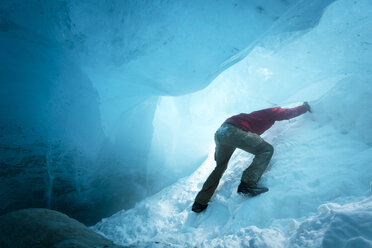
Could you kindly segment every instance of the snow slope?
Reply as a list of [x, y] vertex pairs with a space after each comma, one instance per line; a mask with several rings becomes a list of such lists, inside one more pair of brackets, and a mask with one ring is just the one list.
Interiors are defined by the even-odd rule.
[[217, 190], [206, 211], [200, 214], [196, 214], [190, 211], [195, 196], [214, 166], [212, 149], [207, 159], [195, 173], [136, 205], [133, 209], [122, 211], [98, 223], [94, 229], [117, 243], [142, 247], [280, 247], [332, 247], [372, 247], [372, 211], [371, 182], [372, 174], [368, 166], [372, 161], [372, 148], [348, 135], [340, 133], [330, 124], [322, 125], [316, 120], [317, 112], [313, 114], [307, 114], [289, 122], [285, 121], [277, 123], [263, 137], [274, 145], [275, 153], [268, 170], [260, 181], [271, 189], [268, 193], [252, 198], [245, 197], [236, 193], [242, 171], [249, 163], [253, 156], [241, 151], [235, 152]]

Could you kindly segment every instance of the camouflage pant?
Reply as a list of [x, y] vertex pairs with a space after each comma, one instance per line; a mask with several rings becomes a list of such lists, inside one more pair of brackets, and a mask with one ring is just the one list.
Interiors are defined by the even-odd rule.
[[227, 167], [228, 162], [236, 148], [239, 148], [255, 155], [252, 163], [243, 173], [240, 180], [250, 185], [256, 185], [259, 180], [266, 169], [273, 154], [273, 146], [266, 142], [258, 135], [254, 133], [244, 131], [231, 124], [225, 123], [216, 131], [215, 136], [216, 147], [215, 154], [216, 167], [207, 179], [201, 190], [196, 197], [195, 201], [201, 204], [207, 204], [214, 193], [218, 185], [221, 178]]

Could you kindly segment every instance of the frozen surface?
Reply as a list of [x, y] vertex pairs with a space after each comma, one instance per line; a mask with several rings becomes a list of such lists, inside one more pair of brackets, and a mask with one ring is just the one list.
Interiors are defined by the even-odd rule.
[[[372, 142], [370, 101], [371, 97], [371, 16], [371, 1], [322, 0], [244, 1], [207, 0], [203, 1], [132, 0], [124, 1], [38, 1], [8, 0], [1, 3], [0, 10], [0, 194], [2, 201], [0, 213], [27, 207], [46, 207], [59, 210], [90, 224], [123, 208], [130, 208], [137, 202], [195, 171], [206, 158], [210, 150], [212, 134], [225, 118], [235, 113], [251, 111], [276, 105], [285, 105], [308, 100], [314, 108], [314, 115], [308, 121], [298, 120], [302, 131], [296, 131], [296, 125], [280, 137], [268, 132], [267, 137], [277, 148], [276, 159], [285, 166], [311, 163], [306, 157], [324, 164], [355, 163], [358, 167], [370, 153], [368, 149]], [[317, 204], [313, 202], [302, 211], [289, 208], [251, 223], [257, 228], [271, 228], [270, 218], [295, 219], [308, 218], [324, 201], [338, 202], [334, 188], [327, 188]], [[367, 181], [368, 172], [359, 175], [357, 170], [343, 172], [357, 179], [339, 198], [354, 201]], [[176, 215], [187, 208], [204, 178], [197, 179], [190, 177], [191, 182], [198, 184]], [[299, 138], [296, 157], [281, 146], [292, 148], [292, 143], [287, 143], [295, 133]], [[302, 147], [311, 136], [323, 141], [307, 148]], [[265, 179], [274, 194], [279, 181]], [[211, 218], [208, 222], [225, 223], [232, 215], [217, 219]], [[235, 191], [234, 186], [221, 188], [220, 196], [225, 196], [223, 190]], [[160, 218], [156, 224], [164, 225], [166, 218]], [[337, 160], [343, 154], [350, 154], [347, 159]], [[309, 197], [312, 193], [311, 188], [302, 194]], [[130, 232], [140, 240], [141, 232]], [[302, 199], [297, 190], [292, 197]], [[355, 157], [362, 149], [366, 155]], [[333, 181], [334, 176], [318, 182]], [[298, 170], [298, 178], [307, 171]], [[247, 226], [243, 215], [241, 226]], [[217, 239], [212, 232], [209, 241]], [[229, 206], [239, 206], [230, 200]], [[205, 177], [209, 169], [202, 169]], [[291, 187], [302, 187], [292, 182]], [[189, 190], [180, 186], [181, 192]]]
[[[203, 89], [224, 70], [246, 56], [253, 48], [256, 40], [265, 35], [282, 15], [286, 20], [275, 29], [276, 33], [306, 30], [316, 25], [322, 15], [323, 10], [332, 0], [318, 0], [311, 2], [295, 0], [278, 1], [260, 0], [251, 1], [237, 0], [232, 1], [214, 0], [197, 1], [141, 0], [115, 1], [68, 1], [9, 0], [1, 2], [0, 11], [0, 167], [1, 173], [0, 194], [5, 203], [0, 205], [0, 213], [26, 207], [48, 207], [62, 211], [85, 222], [92, 223], [121, 209], [130, 207], [140, 200], [190, 172], [204, 159], [208, 145], [204, 143], [203, 153], [187, 154], [174, 153], [168, 161], [161, 155], [157, 159], [149, 158], [150, 148], [168, 143], [168, 137], [160, 136], [152, 143], [154, 129], [153, 121], [159, 97], [181, 95]], [[167, 164], [174, 160], [174, 155], [184, 159], [179, 171], [169, 170]], [[186, 169], [182, 168], [189, 164], [194, 165]], [[167, 178], [158, 176], [167, 173]], [[193, 144], [188, 143], [185, 150]]]
[[[139, 203], [132, 209], [120, 212], [100, 222], [92, 228], [118, 243], [135, 245], [141, 247], [366, 247], [372, 247], [372, 174], [370, 167], [372, 160], [371, 104], [372, 94], [371, 80], [372, 34], [368, 27], [372, 20], [372, 2], [365, 0], [358, 1], [338, 0], [328, 7], [317, 26], [305, 33], [269, 34], [261, 40], [246, 58], [220, 75], [211, 85], [199, 92], [179, 97], [162, 97], [155, 114], [152, 156], [162, 156], [155, 152], [171, 147], [164, 156], [170, 161], [167, 165], [170, 170], [188, 170], [179, 166], [177, 153], [181, 155], [187, 142], [195, 145], [195, 152], [201, 149], [208, 157], [195, 172]], [[212, 141], [213, 133], [225, 118], [232, 114], [278, 105], [290, 106], [299, 104], [305, 100], [309, 101], [314, 113], [308, 113], [293, 120], [279, 122], [262, 137], [273, 145], [275, 150], [270, 166], [260, 182], [270, 188], [269, 192], [253, 198], [246, 198], [236, 193], [241, 174], [253, 157], [242, 151], [235, 152], [215, 194], [205, 212], [198, 214], [191, 212], [191, 206], [197, 193], [214, 166]], [[156, 146], [157, 138], [167, 136], [169, 141], [162, 149]], [[177, 120], [161, 129], [165, 117]]]
[[270, 191], [254, 198], [248, 198], [238, 195], [236, 191], [242, 172], [252, 158], [247, 153], [240, 151], [234, 154], [217, 190], [206, 211], [200, 214], [195, 214], [190, 210], [195, 196], [205, 179], [214, 167], [213, 148], [207, 159], [195, 173], [136, 205], [133, 209], [122, 211], [98, 223], [94, 229], [120, 244], [156, 247], [155, 243], [173, 247], [321, 247], [360, 247], [356, 244], [372, 247], [372, 211], [371, 182], [372, 174], [368, 166], [372, 161], [371, 148], [362, 142], [339, 132], [330, 125], [321, 125], [313, 118], [318, 114], [314, 113], [314, 117], [308, 114], [290, 122], [278, 123], [263, 137], [275, 146], [275, 153], [269, 169], [260, 182], [269, 187]]

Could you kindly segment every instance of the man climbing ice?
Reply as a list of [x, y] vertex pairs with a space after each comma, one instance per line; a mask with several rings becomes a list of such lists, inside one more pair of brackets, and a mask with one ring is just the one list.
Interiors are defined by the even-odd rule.
[[256, 185], [266, 169], [273, 154], [273, 146], [262, 139], [260, 135], [270, 128], [276, 121], [291, 119], [311, 111], [309, 104], [305, 101], [303, 105], [293, 108], [283, 108], [277, 107], [256, 111], [249, 114], [242, 113], [228, 118], [215, 133], [215, 144], [216, 142], [215, 155], [216, 167], [209, 176], [197, 196], [192, 207], [192, 211], [199, 213], [206, 209], [209, 201], [216, 189], [222, 176], [226, 169], [228, 162], [236, 148], [239, 148], [255, 155], [251, 165], [243, 172], [237, 192], [246, 195], [254, 196], [268, 191], [268, 188]]

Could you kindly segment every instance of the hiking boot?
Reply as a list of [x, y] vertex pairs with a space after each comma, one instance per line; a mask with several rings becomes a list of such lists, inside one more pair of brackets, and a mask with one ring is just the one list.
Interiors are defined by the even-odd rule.
[[197, 202], [194, 202], [193, 206], [192, 207], [192, 211], [198, 213], [199, 213], [205, 210], [208, 206], [208, 204], [206, 205], [201, 204]]
[[250, 185], [246, 184], [248, 183], [241, 182], [238, 188], [237, 192], [240, 193], [245, 194], [249, 194], [253, 196], [255, 196], [268, 191], [269, 189], [265, 187], [261, 187]]

